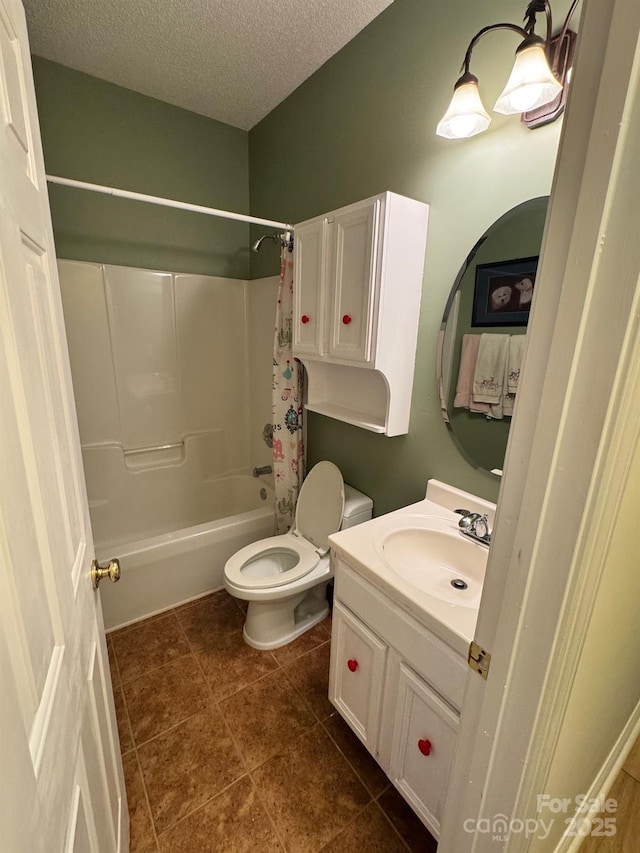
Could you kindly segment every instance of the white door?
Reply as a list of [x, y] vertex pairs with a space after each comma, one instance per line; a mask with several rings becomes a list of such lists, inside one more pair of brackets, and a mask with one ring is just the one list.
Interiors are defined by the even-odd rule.
[[325, 260], [327, 228], [325, 219], [321, 219], [295, 227], [294, 259], [293, 354], [318, 356], [323, 355], [324, 316]]
[[378, 232], [380, 212], [379, 198], [350, 206], [347, 212], [338, 214], [330, 227], [332, 231], [331, 253], [329, 265], [330, 287], [328, 326], [329, 332], [328, 353], [333, 358], [359, 363], [371, 361], [373, 312], [376, 286]]
[[88, 577], [93, 548], [78, 439], [24, 14], [19, 0], [0, 0], [0, 477], [0, 849], [14, 853], [128, 850], [128, 824], [126, 802], [100, 604]]
[[403, 662], [399, 662], [399, 675], [391, 761], [391, 777], [394, 784], [436, 837], [439, 832], [443, 806], [455, 747], [459, 719], [457, 714], [419, 677]]
[[386, 661], [388, 648], [384, 642], [356, 617], [336, 601], [333, 613], [334, 624], [333, 635], [336, 640], [332, 642], [329, 687], [329, 698], [374, 756], [378, 754], [378, 733], [380, 724]]

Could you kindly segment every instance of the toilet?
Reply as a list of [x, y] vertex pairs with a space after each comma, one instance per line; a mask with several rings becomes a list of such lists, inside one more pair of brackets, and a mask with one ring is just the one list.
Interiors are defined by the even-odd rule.
[[338, 468], [332, 462], [324, 461], [316, 464], [307, 476], [300, 490], [293, 528], [286, 534], [260, 540], [239, 550], [226, 562], [224, 570], [224, 586], [233, 597], [249, 602], [243, 633], [245, 642], [252, 647], [264, 650], [277, 648], [290, 642], [324, 619], [329, 609], [326, 597], [327, 585], [333, 575], [330, 565], [328, 535], [371, 519], [373, 503], [370, 498], [345, 484]]

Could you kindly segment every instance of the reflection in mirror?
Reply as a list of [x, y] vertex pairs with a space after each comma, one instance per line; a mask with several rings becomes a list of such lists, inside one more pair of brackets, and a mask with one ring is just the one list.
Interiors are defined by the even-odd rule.
[[510, 210], [494, 223], [477, 242], [459, 272], [447, 303], [438, 342], [437, 365], [438, 386], [442, 413], [462, 453], [473, 466], [488, 471], [501, 470], [503, 466], [518, 378], [519, 369], [547, 208], [548, 197], [530, 199]]

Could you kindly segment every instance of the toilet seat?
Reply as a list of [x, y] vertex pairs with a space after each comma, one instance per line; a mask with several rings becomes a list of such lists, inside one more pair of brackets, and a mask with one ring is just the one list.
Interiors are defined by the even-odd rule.
[[332, 463], [325, 461], [316, 464], [305, 480], [300, 490], [296, 510], [294, 530], [282, 535], [260, 540], [239, 550], [227, 561], [224, 571], [226, 581], [239, 589], [252, 590], [284, 586], [296, 581], [312, 571], [329, 549], [328, 536], [340, 529], [344, 507], [344, 483], [339, 469]]
[[236, 552], [227, 562], [225, 568], [226, 579], [237, 587], [244, 589], [257, 589], [281, 586], [295, 581], [312, 571], [320, 560], [321, 555], [311, 543], [294, 533], [290, 532], [284, 535], [267, 538], [248, 545]]

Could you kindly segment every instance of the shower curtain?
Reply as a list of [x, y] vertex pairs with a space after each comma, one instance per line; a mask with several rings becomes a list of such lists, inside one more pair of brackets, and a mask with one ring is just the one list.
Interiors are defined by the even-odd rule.
[[280, 278], [276, 314], [276, 324], [274, 337], [272, 419], [273, 423], [273, 464], [275, 484], [276, 534], [286, 533], [293, 524], [298, 493], [304, 478], [304, 455], [302, 421], [302, 396], [303, 374], [302, 366], [292, 353], [293, 293], [293, 256], [286, 245], [282, 248]]

